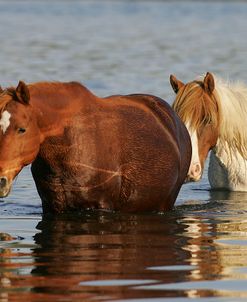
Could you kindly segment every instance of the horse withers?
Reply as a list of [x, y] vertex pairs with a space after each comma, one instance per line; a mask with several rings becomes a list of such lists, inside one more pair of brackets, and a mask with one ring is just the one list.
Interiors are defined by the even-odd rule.
[[0, 93], [0, 108], [1, 112], [0, 127], [0, 196], [4, 197], [9, 194], [13, 180], [23, 167], [31, 163], [31, 170], [37, 189], [42, 201], [43, 211], [57, 213], [69, 210], [91, 208], [116, 210], [133, 212], [140, 211], [163, 211], [171, 209], [187, 174], [191, 158], [191, 147], [190, 138], [186, 128], [176, 114], [165, 101], [155, 96], [139, 94], [100, 98], [91, 93], [87, 88], [76, 82], [64, 83], [57, 82], [53, 83], [45, 82], [35, 83], [27, 85], [23, 82], [19, 82], [17, 88], [8, 88]]
[[209, 163], [208, 176], [210, 185], [214, 189], [224, 189], [232, 191], [247, 191], [247, 130], [246, 126], [247, 114], [247, 87], [240, 83], [229, 83], [217, 78], [212, 74], [208, 72], [205, 76], [185, 84], [172, 75], [170, 77], [171, 85], [176, 94], [176, 98], [173, 104], [173, 108], [178, 114], [187, 127], [191, 137], [192, 145], [192, 158], [187, 179], [193, 181], [198, 181], [202, 176], [205, 161], [209, 151], [211, 150]]

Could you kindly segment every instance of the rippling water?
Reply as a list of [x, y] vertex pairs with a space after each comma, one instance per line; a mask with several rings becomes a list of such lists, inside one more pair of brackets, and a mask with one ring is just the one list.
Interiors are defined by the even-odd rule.
[[[104, 212], [86, 212], [75, 215], [65, 215], [54, 217], [43, 217], [40, 202], [28, 167], [17, 177], [11, 195], [0, 204], [0, 301], [91, 301], [186, 301], [194, 298], [199, 301], [247, 301], [247, 193], [210, 192], [206, 172], [200, 183], [185, 185], [180, 193], [174, 210], [165, 214], [130, 215]], [[2, 86], [16, 85], [20, 79], [30, 82], [44, 80], [79, 80], [100, 96], [118, 93], [146, 92], [160, 96], [171, 102], [174, 98], [168, 79], [172, 72], [185, 82], [209, 71], [225, 78], [247, 82], [246, 62], [247, 54], [247, 3], [242, 1], [203, 2], [195, 1], [99, 1], [0, 1], [0, 82]]]

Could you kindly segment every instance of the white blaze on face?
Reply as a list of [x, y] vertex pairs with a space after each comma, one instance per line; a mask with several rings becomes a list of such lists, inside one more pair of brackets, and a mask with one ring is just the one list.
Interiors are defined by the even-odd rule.
[[0, 121], [0, 127], [3, 132], [4, 133], [5, 133], [10, 124], [10, 119], [11, 115], [6, 109], [2, 114]]
[[201, 167], [198, 149], [198, 143], [197, 132], [195, 131], [191, 131], [191, 129], [189, 125], [187, 123], [186, 126], [191, 138], [192, 150], [192, 155], [190, 167], [188, 173], [188, 175], [191, 180], [198, 181], [201, 177]]

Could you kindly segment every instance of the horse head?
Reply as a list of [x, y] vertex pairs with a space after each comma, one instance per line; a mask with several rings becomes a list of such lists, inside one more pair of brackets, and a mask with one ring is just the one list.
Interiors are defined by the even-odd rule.
[[172, 75], [170, 77], [170, 82], [173, 89], [176, 94], [176, 98], [173, 104], [173, 108], [178, 114], [186, 126], [190, 134], [192, 145], [192, 157], [187, 179], [189, 181], [198, 181], [202, 176], [205, 161], [209, 151], [216, 145], [219, 135], [220, 114], [220, 110], [217, 99], [217, 95], [215, 91], [215, 83], [213, 75], [211, 73], [207, 73], [203, 79], [190, 82], [185, 84]]
[[0, 197], [4, 197], [9, 194], [13, 180], [23, 167], [31, 163], [35, 158], [39, 150], [40, 140], [40, 135], [39, 130], [32, 106], [30, 103], [30, 96], [28, 87], [25, 83], [20, 81], [17, 88], [10, 88], [0, 91]]

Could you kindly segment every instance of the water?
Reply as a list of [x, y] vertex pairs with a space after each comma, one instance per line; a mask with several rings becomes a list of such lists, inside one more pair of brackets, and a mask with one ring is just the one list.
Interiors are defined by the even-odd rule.
[[[30, 167], [26, 167], [15, 182], [11, 195], [0, 204], [0, 301], [92, 301], [190, 301], [245, 301], [247, 297], [247, 193], [210, 192], [205, 170], [201, 183], [185, 185], [180, 193], [174, 210], [163, 215], [153, 214], [131, 215], [102, 212], [87, 212], [49, 217], [42, 217], [41, 205], [30, 172]], [[246, 62], [247, 52], [246, 30], [247, 26], [247, 3], [243, 1], [202, 2], [198, 1], [38, 1], [0, 1], [0, 82], [2, 86], [16, 85], [20, 79], [30, 82], [44, 80], [81, 81], [95, 93], [101, 96], [118, 93], [146, 92], [160, 96], [172, 103], [174, 96], [169, 84], [169, 75], [172, 73], [185, 82], [209, 71], [213, 72], [222, 77], [247, 82]]]

